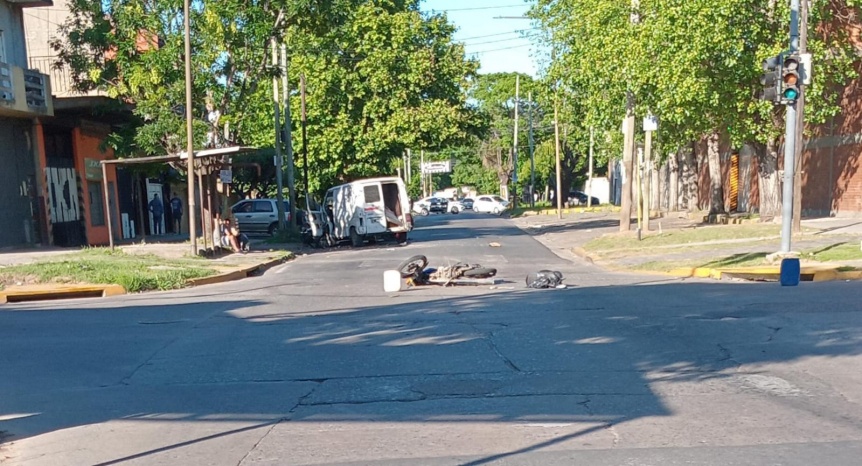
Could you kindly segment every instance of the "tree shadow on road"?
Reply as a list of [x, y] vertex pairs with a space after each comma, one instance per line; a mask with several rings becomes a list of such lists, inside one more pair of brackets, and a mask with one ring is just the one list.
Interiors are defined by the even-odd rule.
[[[471, 460], [465, 464], [482, 464], [559, 444], [637, 419], [674, 417], [665, 400], [670, 386], [684, 386], [694, 390], [704, 384], [717, 384], [732, 392], [754, 390], [738, 368], [791, 362], [814, 357], [854, 356], [862, 353], [862, 327], [857, 316], [862, 290], [842, 283], [810, 285], [793, 290], [772, 285], [673, 282], [661, 284], [468, 294], [448, 297], [397, 295], [386, 305], [359, 305], [360, 301], [323, 295], [312, 310], [283, 297], [278, 290], [239, 292], [206, 303], [153, 304], [104, 301], [92, 307], [54, 312], [1, 312], [0, 322], [0, 371], [15, 378], [0, 385], [0, 415], [35, 412], [39, 415], [2, 422], [15, 441], [74, 427], [110, 422], [149, 424], [222, 423], [224, 433], [160, 439], [151, 448], [131, 447], [126, 456], [103, 459], [106, 465], [234, 435], [239, 422], [253, 427], [302, 423], [573, 423], [576, 431]], [[824, 318], [819, 311], [823, 295], [832, 296], [834, 309], [847, 309]], [[740, 420], [740, 430], [757, 428]]]

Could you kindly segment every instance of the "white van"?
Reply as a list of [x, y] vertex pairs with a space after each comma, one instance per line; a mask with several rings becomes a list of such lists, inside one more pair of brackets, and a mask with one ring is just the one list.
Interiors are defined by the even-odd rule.
[[390, 237], [401, 243], [407, 242], [407, 234], [413, 227], [413, 220], [410, 211], [410, 202], [405, 185], [400, 177], [386, 177], [360, 180], [330, 188], [326, 193], [323, 202], [323, 220], [326, 225], [323, 234], [328, 234], [328, 243], [349, 239], [353, 246], [361, 246], [366, 239]]

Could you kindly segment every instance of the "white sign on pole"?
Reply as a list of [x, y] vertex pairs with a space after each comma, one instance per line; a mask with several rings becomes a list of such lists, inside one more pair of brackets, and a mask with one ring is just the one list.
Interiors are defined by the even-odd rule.
[[451, 172], [451, 161], [438, 161], [434, 162], [424, 162], [421, 167], [423, 175], [424, 174], [443, 173], [447, 173]]
[[227, 169], [229, 170], [221, 170], [220, 173], [220, 180], [222, 184], [228, 184], [232, 183], [232, 170]]
[[651, 115], [643, 118], [643, 130], [646, 132], [657, 131], [658, 127], [658, 117]]

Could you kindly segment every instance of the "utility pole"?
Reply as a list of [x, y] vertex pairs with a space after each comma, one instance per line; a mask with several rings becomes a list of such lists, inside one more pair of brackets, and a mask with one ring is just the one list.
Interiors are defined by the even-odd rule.
[[592, 208], [592, 181], [593, 171], [594, 149], [594, 127], [590, 125], [590, 144], [589, 149], [588, 172], [587, 197], [587, 206]]
[[[791, 251], [792, 222], [793, 213], [794, 175], [796, 148], [797, 113], [796, 108], [797, 102], [786, 105], [786, 122], [784, 169], [782, 192], [782, 212], [781, 253], [787, 253]], [[790, 53], [792, 54], [799, 51], [799, 22], [800, 0], [791, 0], [790, 25]]]
[[[276, 170], [277, 196], [277, 213], [278, 229], [283, 232], [285, 228], [285, 220], [282, 173], [283, 169], [283, 163], [281, 147], [280, 101], [278, 89], [278, 78], [274, 75], [272, 80], [273, 90], [274, 119], [275, 139], [275, 159], [274, 163]], [[272, 64], [274, 68], [278, 68], [278, 53], [276, 40], [273, 36], [270, 40], [271, 46]]]
[[281, 44], [282, 80], [282, 94], [284, 109], [284, 119], [283, 124], [285, 141], [284, 142], [287, 159], [287, 170], [289, 197], [289, 208], [290, 230], [295, 232], [297, 227], [296, 204], [295, 163], [292, 142], [292, 123], [289, 94], [289, 75], [288, 77], [289, 66], [287, 60], [286, 44]]
[[529, 115], [528, 113], [529, 124], [528, 141], [530, 157], [530, 188], [529, 192], [530, 200], [530, 206], [535, 208], [535, 171], [534, 148], [533, 123], [533, 109], [532, 94], [530, 91], [528, 95]]
[[[190, 0], [184, 0], [184, 51], [185, 77], [186, 119], [187, 145], [186, 149], [187, 159], [187, 178], [188, 192], [187, 197], [188, 203], [189, 231], [192, 256], [198, 256], [197, 243], [195, 197], [194, 150], [194, 141], [192, 103], [191, 47], [190, 38]], [[107, 186], [107, 180], [105, 182]]]
[[562, 183], [561, 178], [561, 162], [560, 147], [559, 128], [558, 101], [556, 86], [555, 89], [554, 116], [555, 146], [556, 181], [555, 191], [554, 191], [557, 207], [557, 213], [558, 219], [562, 219], [562, 196], [560, 192]]
[[517, 207], [518, 203], [518, 196], [517, 183], [518, 179], [517, 175], [518, 169], [518, 144], [519, 122], [519, 81], [520, 75], [516, 73], [516, 91], [515, 102], [514, 125], [513, 156], [513, 174], [512, 178], [513, 186], [513, 207]]
[[408, 172], [408, 183], [412, 183], [412, 151], [409, 147], [407, 150]]
[[424, 171], [424, 150], [420, 150], [420, 175], [421, 173], [420, 182], [422, 193], [422, 198], [426, 197], [426, 179]]
[[[801, 227], [802, 162], [802, 158], [804, 151], [804, 111], [806, 92], [806, 87], [803, 82], [799, 87], [800, 92], [797, 102], [796, 145], [794, 176], [794, 183], [792, 229], [793, 233], [801, 233]], [[799, 49], [800, 55], [807, 53], [808, 25], [809, 1], [801, 1], [800, 6]], [[806, 68], [805, 74], [810, 76], [811, 70]]]
[[310, 192], [308, 169], [307, 130], [306, 94], [306, 84], [304, 73], [300, 75], [301, 112], [301, 126], [303, 165], [303, 170], [304, 182], [306, 193], [306, 197], [308, 197]]

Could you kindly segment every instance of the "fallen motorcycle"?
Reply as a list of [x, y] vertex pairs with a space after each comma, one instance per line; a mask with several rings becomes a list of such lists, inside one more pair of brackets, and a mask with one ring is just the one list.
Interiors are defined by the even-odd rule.
[[495, 268], [484, 267], [480, 265], [461, 262], [437, 268], [426, 268], [429, 260], [423, 255], [415, 255], [400, 264], [398, 270], [402, 278], [406, 279], [408, 286], [417, 286], [434, 284], [445, 286], [456, 284], [468, 284], [463, 280], [491, 278], [495, 276], [497, 271]]

